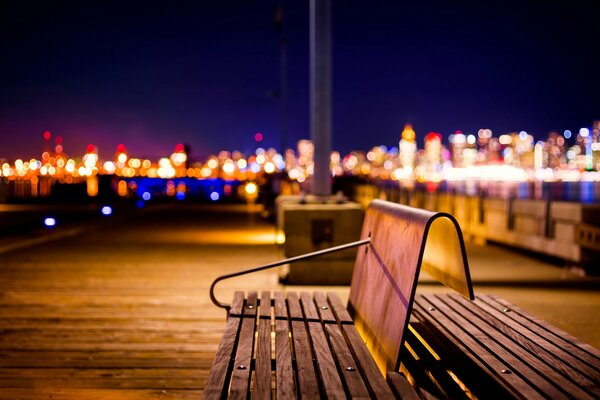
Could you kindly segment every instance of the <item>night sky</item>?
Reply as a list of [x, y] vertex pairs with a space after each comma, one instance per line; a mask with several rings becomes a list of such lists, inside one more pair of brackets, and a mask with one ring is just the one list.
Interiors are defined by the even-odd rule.
[[[223, 149], [248, 151], [254, 148], [253, 133], [264, 133], [264, 146], [279, 146], [280, 104], [276, 94], [279, 87], [279, 38], [273, 23], [278, 1], [97, 1], [52, 2], [16, 1], [0, 3], [0, 158], [39, 157], [43, 147], [42, 133], [46, 130], [63, 137], [65, 151], [72, 156], [81, 156], [89, 142], [98, 145], [101, 157], [110, 158], [119, 143], [124, 143], [132, 155], [154, 157], [170, 153], [177, 143], [188, 143], [197, 158]], [[525, 130], [542, 140], [550, 130], [577, 130], [600, 118], [600, 7], [593, 1], [549, 1], [541, 3], [522, 1], [477, 2], [445, 1], [336, 1], [333, 6], [333, 147], [343, 152], [380, 145], [396, 146], [404, 123], [412, 123], [420, 140], [431, 130], [447, 135], [458, 129], [473, 134], [480, 128], [491, 128], [495, 134]], [[308, 70], [308, 1], [286, 1], [284, 29], [288, 42], [288, 145], [309, 137]]]

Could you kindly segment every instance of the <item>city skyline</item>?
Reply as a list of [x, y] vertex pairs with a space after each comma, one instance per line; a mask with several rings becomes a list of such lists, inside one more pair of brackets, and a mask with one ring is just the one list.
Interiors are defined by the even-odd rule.
[[[38, 157], [44, 130], [63, 137], [72, 154], [82, 154], [91, 142], [110, 155], [121, 142], [145, 157], [169, 153], [177, 143], [189, 143], [194, 154], [202, 157], [222, 149], [248, 151], [255, 147], [254, 133], [264, 133], [263, 147], [279, 147], [280, 114], [277, 93], [279, 82], [279, 39], [273, 23], [277, 1], [251, 5], [236, 3], [232, 5], [183, 3], [174, 6], [160, 1], [120, 5], [116, 3], [65, 3], [4, 6], [0, 47], [6, 56], [0, 80], [0, 158]], [[433, 1], [418, 6], [385, 2], [367, 7], [353, 2], [333, 5], [334, 69], [333, 148], [345, 154], [352, 150], [367, 150], [377, 144], [397, 145], [404, 123], [413, 123], [420, 144], [430, 131], [441, 133], [445, 139], [456, 130], [475, 134], [479, 128], [490, 128], [495, 135], [524, 130], [543, 140], [552, 129], [560, 133], [567, 129], [575, 132], [599, 118], [600, 101], [594, 92], [600, 80], [594, 69], [599, 54], [598, 25], [593, 23], [594, 6], [581, 2], [557, 2], [541, 5], [531, 2], [509, 2], [497, 7], [464, 1], [453, 5]], [[284, 31], [288, 42], [288, 147], [308, 136], [308, 4], [285, 3]]]

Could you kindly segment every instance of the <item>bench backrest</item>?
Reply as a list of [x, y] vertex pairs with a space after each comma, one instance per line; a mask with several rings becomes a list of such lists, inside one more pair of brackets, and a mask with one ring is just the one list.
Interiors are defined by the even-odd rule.
[[374, 200], [367, 209], [360, 239], [371, 237], [370, 245], [359, 249], [353, 274], [348, 307], [353, 316], [355, 324], [382, 371], [397, 371], [400, 366], [399, 356], [404, 332], [407, 327], [421, 267], [431, 276], [470, 299], [474, 299], [462, 233], [456, 220], [450, 214], [433, 212], [378, 200]]

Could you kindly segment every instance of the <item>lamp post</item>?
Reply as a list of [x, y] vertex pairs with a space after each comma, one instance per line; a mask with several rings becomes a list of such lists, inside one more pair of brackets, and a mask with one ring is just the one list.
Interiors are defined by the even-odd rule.
[[311, 135], [314, 145], [314, 161], [313, 194], [319, 197], [326, 197], [331, 195], [330, 173], [329, 169], [331, 148], [331, 0], [310, 0], [310, 95]]

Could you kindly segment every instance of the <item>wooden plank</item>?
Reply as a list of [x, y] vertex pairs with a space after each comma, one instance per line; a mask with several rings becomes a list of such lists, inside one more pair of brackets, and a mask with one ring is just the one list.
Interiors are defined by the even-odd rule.
[[348, 345], [354, 355], [354, 359], [357, 363], [373, 398], [382, 399], [393, 398], [392, 392], [387, 384], [376, 363], [366, 346], [362, 338], [353, 324], [342, 324], [342, 329], [347, 339]]
[[[465, 392], [449, 374], [447, 368], [430, 350], [431, 347], [422, 342], [415, 332], [409, 330], [405, 335], [405, 344], [418, 356], [418, 360], [415, 360], [415, 364], [419, 364], [419, 367], [426, 370], [426, 375], [430, 380], [435, 381], [434, 385], [441, 389], [446, 397], [453, 399], [467, 399], [469, 398]], [[408, 366], [408, 360], [402, 358], [403, 362]], [[432, 391], [436, 390], [432, 388], [428, 388]], [[420, 376], [421, 380], [426, 377]], [[408, 368], [410, 372], [413, 368]], [[421, 384], [419, 386], [426, 386]]]
[[276, 372], [276, 389], [277, 399], [282, 400], [296, 398], [295, 382], [294, 373], [292, 366], [292, 357], [290, 337], [289, 322], [287, 318], [287, 312], [282, 292], [275, 292], [275, 313], [276, 317], [275, 326], [276, 333], [275, 342]]
[[104, 400], [108, 399], [131, 400], [196, 400], [202, 398], [202, 390], [196, 390], [149, 389], [129, 389], [125, 390], [113, 389], [87, 388], [3, 388], [0, 392], [0, 399], [5, 400], [37, 400], [41, 399], [64, 400]]
[[285, 295], [284, 293], [280, 291], [276, 291], [274, 294], [274, 312], [275, 318], [282, 318], [287, 320], [288, 316], [286, 303], [285, 300]]
[[289, 315], [290, 319], [304, 320], [302, 311], [297, 293], [293, 292], [287, 292], [287, 301], [289, 309]]
[[307, 321], [318, 322], [319, 320], [319, 316], [317, 312], [316, 308], [311, 295], [305, 291], [300, 294], [301, 305], [304, 312], [304, 315]]
[[54, 388], [82, 388], [125, 389], [162, 389], [197, 390], [201, 389], [205, 377], [195, 369], [177, 369], [151, 368], [135, 369], [131, 368], [110, 370], [81, 368], [70, 369], [50, 368], [29, 368], [23, 369], [9, 368], [0, 370], [0, 393], [5, 389], [11, 388], [18, 389], [37, 387]]
[[584, 398], [591, 395], [600, 398], [600, 374], [592, 368], [585, 365], [565, 351], [533, 333], [515, 321], [507, 317], [505, 313], [490, 306], [483, 302], [478, 301], [473, 304], [465, 303], [462, 299], [455, 296], [444, 296], [445, 303], [454, 305], [464, 316], [473, 315], [488, 324], [476, 324], [486, 333], [522, 359], [526, 361], [539, 372], [551, 379], [554, 384], [562, 388], [575, 397]]
[[351, 352], [342, 334], [340, 327], [336, 324], [324, 324], [339, 371], [341, 371], [350, 397], [355, 398], [369, 398], [369, 393], [360, 373], [359, 368], [354, 360]]
[[247, 299], [243, 308], [243, 315], [244, 317], [248, 316], [249, 317], [256, 316], [257, 314], [258, 303], [257, 292], [255, 291], [250, 291], [249, 293], [248, 291]]
[[[436, 319], [445, 328], [441, 333], [448, 332], [463, 344], [467, 354], [483, 362], [490, 371], [498, 378], [508, 383], [519, 393], [527, 393], [527, 396], [533, 398], [541, 394], [531, 389], [531, 385], [535, 385], [541, 391], [551, 395], [555, 399], [567, 399], [566, 393], [562, 392], [525, 363], [491, 339], [483, 332], [462, 316], [451, 309], [432, 295], [421, 295], [422, 304], [429, 311], [421, 310], [423, 314]], [[508, 371], [506, 374], [501, 371]]]
[[[296, 371], [301, 398], [311, 398], [316, 399], [320, 398], [319, 387], [313, 361], [313, 356], [306, 327], [304, 321], [296, 320], [291, 320], [293, 346], [296, 362]], [[288, 303], [290, 299], [288, 293]]]
[[318, 291], [313, 293], [313, 297], [318, 310], [321, 321], [325, 323], [335, 323], [336, 321], [335, 317], [328, 302], [326, 295], [322, 292]]
[[36, 330], [24, 330], [2, 329], [0, 336], [0, 349], [32, 349], [37, 348], [41, 349], [59, 346], [76, 347], [80, 344], [82, 349], [92, 345], [99, 349], [112, 343], [105, 343], [109, 340], [121, 344], [131, 344], [132, 350], [139, 346], [141, 348], [152, 344], [159, 345], [180, 345], [198, 343], [204, 338], [219, 338], [223, 331], [223, 321], [220, 321], [220, 328], [212, 327], [203, 331], [197, 331], [187, 332], [183, 330], [172, 331], [168, 330], [140, 332], [132, 330], [56, 330], [49, 329], [40, 331]]
[[126, 368], [173, 368], [177, 369], [190, 368], [209, 370], [216, 354], [213, 349], [202, 351], [183, 351], [178, 349], [166, 350], [156, 346], [157, 350], [134, 350], [128, 349], [113, 351], [100, 351], [96, 350], [80, 351], [70, 351], [61, 349], [53, 350], [40, 350], [36, 349], [24, 351], [18, 350], [0, 350], [0, 368], [79, 368], [106, 369], [113, 368], [117, 369]]
[[270, 319], [271, 317], [272, 310], [271, 303], [271, 299], [270, 292], [268, 291], [262, 291], [261, 293], [260, 304], [259, 303], [260, 308], [260, 312], [259, 317], [262, 318], [266, 318]]
[[208, 380], [205, 387], [204, 395], [206, 399], [220, 399], [222, 396], [228, 381], [231, 368], [231, 361], [236, 349], [240, 324], [240, 318], [236, 316], [230, 316], [227, 321], [224, 333], [219, 344], [216, 355], [211, 367]]
[[267, 290], [261, 293], [260, 310], [260, 318], [258, 324], [258, 334], [256, 348], [256, 352], [254, 388], [252, 393], [252, 397], [258, 399], [263, 399], [270, 398], [271, 394], [271, 309], [270, 294]]
[[249, 390], [251, 371], [251, 363], [254, 343], [256, 320], [257, 296], [257, 292], [249, 292], [243, 311], [244, 314], [242, 319], [238, 342], [233, 369], [231, 373], [231, 383], [228, 397], [232, 399], [239, 399], [247, 397]]
[[235, 291], [229, 314], [233, 316], [240, 316], [242, 313], [242, 309], [244, 301], [244, 293], [240, 291]]
[[333, 292], [328, 292], [327, 297], [331, 309], [340, 323], [345, 323], [354, 324], [353, 320], [347, 310], [345, 306], [337, 294]]
[[292, 332], [292, 338], [294, 346], [294, 352], [296, 361], [298, 385], [302, 398], [320, 398], [318, 383], [314, 366], [312, 352], [310, 346], [308, 333], [304, 321], [291, 320]]
[[[431, 304], [427, 302], [423, 295], [417, 295], [413, 307], [413, 316], [418, 319], [423, 327], [427, 327], [430, 332], [429, 336], [434, 340], [443, 354], [450, 354], [448, 362], [454, 362], [453, 355], [462, 362], [457, 369], [464, 369], [461, 364], [470, 361], [476, 366], [476, 371], [490, 371], [483, 376], [492, 378], [493, 382], [498, 382], [499, 387], [514, 397], [518, 398], [520, 392], [526, 392], [530, 386], [523, 378], [515, 374], [501, 374], [502, 369], [509, 370], [507, 364], [493, 355], [481, 351], [481, 345], [458, 327], [442, 313], [437, 312]], [[530, 395], [531, 398], [542, 398], [540, 394], [536, 396]]]
[[397, 398], [409, 400], [421, 400], [414, 388], [410, 384], [404, 375], [400, 373], [396, 372], [387, 372], [387, 381]]
[[508, 310], [504, 313], [510, 318], [513, 319], [537, 334], [561, 348], [570, 354], [578, 358], [595, 369], [596, 371], [600, 371], [600, 351], [592, 346], [553, 326], [547, 322], [539, 319], [523, 311], [516, 306], [497, 296], [492, 295], [478, 296], [479, 299], [493, 307], [498, 307], [501, 311]]
[[334, 399], [336, 398], [345, 399], [346, 397], [343, 386], [330, 349], [321, 324], [320, 322], [308, 322], [308, 328], [318, 367], [317, 371], [320, 377], [326, 397]]

